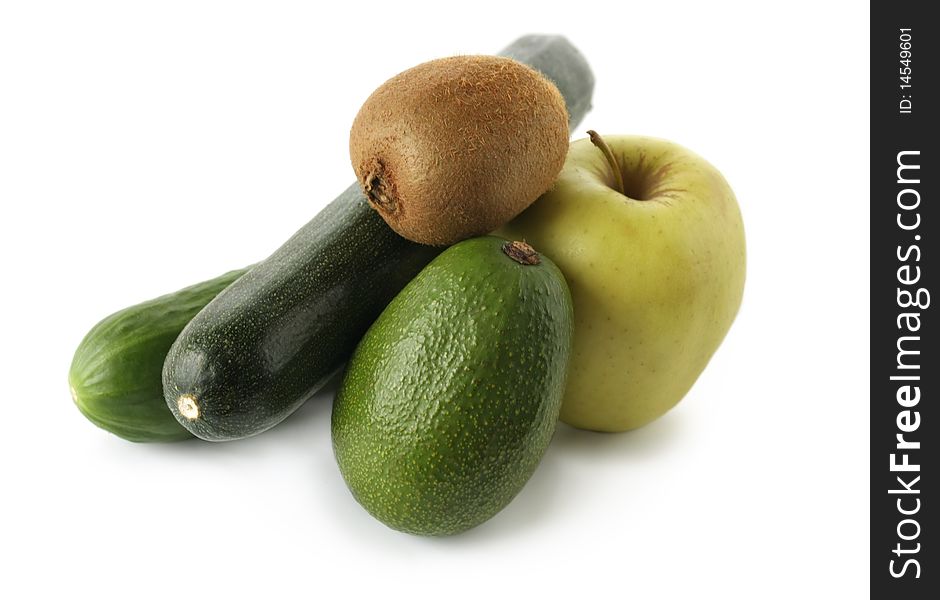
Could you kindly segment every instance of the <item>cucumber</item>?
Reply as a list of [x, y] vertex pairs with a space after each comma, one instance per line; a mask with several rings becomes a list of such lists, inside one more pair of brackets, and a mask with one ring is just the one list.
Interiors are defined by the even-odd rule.
[[[167, 405], [182, 425], [197, 436], [210, 441], [235, 440], [260, 433], [282, 421], [320, 388], [347, 360], [361, 337], [391, 299], [442, 249], [417, 245], [396, 235], [367, 203], [357, 183], [352, 185], [278, 250], [211, 302], [186, 326], [167, 355], [162, 374]], [[502, 52], [532, 64], [558, 84], [574, 119], [580, 119], [589, 104], [594, 81], [581, 54], [561, 36], [525, 36]]]
[[370, 513], [391, 528], [419, 535], [451, 535], [478, 525], [499, 512], [521, 490], [541, 460], [555, 430], [562, 399], [572, 339], [572, 304], [566, 281], [556, 266], [524, 243], [487, 236], [461, 241], [437, 257], [393, 300], [368, 331], [352, 357], [333, 406], [331, 427], [334, 452], [342, 474], [355, 499]]
[[94, 424], [124, 439], [135, 442], [167, 442], [193, 438], [192, 434], [180, 425], [169, 410], [164, 399], [161, 377], [163, 362], [172, 344], [188, 322], [210, 301], [247, 271], [243, 269], [230, 272], [216, 278], [121, 310], [107, 317], [94, 326], [81, 341], [73, 357], [68, 378], [73, 400], [82, 414]]

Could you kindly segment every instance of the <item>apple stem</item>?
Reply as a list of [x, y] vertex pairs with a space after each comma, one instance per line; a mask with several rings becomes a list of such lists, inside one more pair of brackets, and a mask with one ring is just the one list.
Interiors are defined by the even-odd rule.
[[610, 148], [602, 137], [595, 130], [588, 130], [588, 134], [592, 143], [603, 153], [613, 171], [617, 190], [621, 194], [625, 195], [625, 191], [622, 173], [620, 167], [613, 154]]

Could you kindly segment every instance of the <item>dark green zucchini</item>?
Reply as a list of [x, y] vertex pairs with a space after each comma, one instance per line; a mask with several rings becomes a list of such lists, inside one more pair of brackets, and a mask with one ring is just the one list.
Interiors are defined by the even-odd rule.
[[442, 249], [418, 245], [401, 238], [369, 207], [357, 184], [347, 189], [279, 249], [208, 304], [183, 330], [167, 355], [163, 373], [164, 394], [168, 405], [180, 422], [196, 436], [213, 441], [236, 439], [261, 432], [281, 421], [315, 392], [345, 361], [366, 329], [396, 293]]
[[[233, 440], [257, 434], [279, 423], [311, 396], [344, 364], [367, 329], [390, 301], [442, 249], [417, 245], [396, 235], [368, 205], [357, 184], [352, 185], [270, 257], [257, 265], [210, 303], [187, 325], [169, 352], [164, 366], [163, 381], [167, 405], [182, 425], [199, 437], [211, 441]], [[594, 77], [580, 53], [561, 36], [525, 36], [502, 52], [536, 67], [558, 84], [575, 125], [590, 105]]]
[[594, 76], [585, 58], [578, 49], [562, 36], [556, 35], [527, 35], [521, 37], [502, 51], [500, 55], [512, 58], [533, 67], [555, 83], [565, 100], [569, 115], [569, 128], [573, 132], [590, 109], [595, 81]]
[[90, 330], [79, 345], [74, 355], [69, 372], [69, 383], [73, 400], [83, 415], [96, 425], [122, 438], [136, 442], [166, 442], [192, 438], [192, 434], [179, 424], [166, 405], [162, 388], [161, 373], [164, 360], [172, 344], [188, 322], [209, 302], [248, 270], [244, 269], [230, 272], [216, 278], [121, 310], [103, 319]]

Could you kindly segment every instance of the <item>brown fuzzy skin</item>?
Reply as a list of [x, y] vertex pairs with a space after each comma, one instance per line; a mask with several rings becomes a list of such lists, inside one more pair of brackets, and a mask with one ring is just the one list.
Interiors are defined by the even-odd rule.
[[467, 238], [490, 233], [520, 213], [551, 186], [566, 160], [569, 135], [566, 105], [556, 86], [535, 70], [512, 59], [490, 56], [460, 56], [429, 61], [396, 75], [373, 92], [357, 114], [350, 132], [350, 160], [369, 202], [398, 234], [417, 243], [446, 246]]

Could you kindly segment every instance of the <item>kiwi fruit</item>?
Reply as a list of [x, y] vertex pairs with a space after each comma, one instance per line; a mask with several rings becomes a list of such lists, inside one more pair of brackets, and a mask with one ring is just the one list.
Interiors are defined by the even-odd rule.
[[360, 184], [370, 204], [399, 235], [418, 243], [441, 246], [494, 231], [520, 213], [550, 187], [563, 166], [568, 148], [568, 117], [565, 102], [555, 85], [535, 70], [513, 59], [491, 56], [456, 56], [423, 63], [389, 79], [371, 94], [357, 114], [350, 132], [350, 158]]

